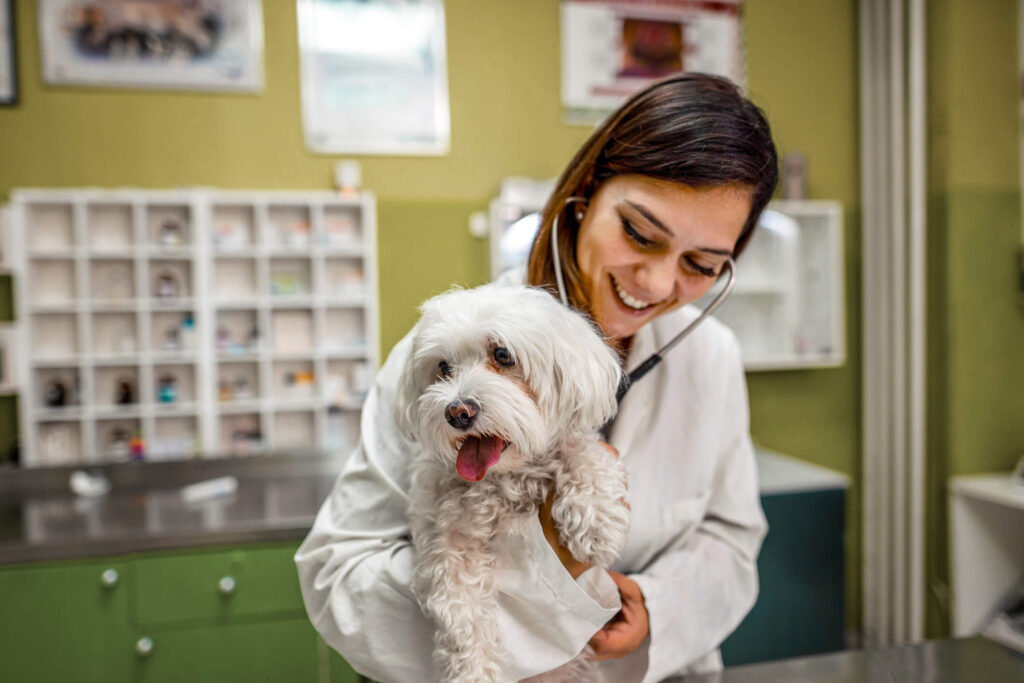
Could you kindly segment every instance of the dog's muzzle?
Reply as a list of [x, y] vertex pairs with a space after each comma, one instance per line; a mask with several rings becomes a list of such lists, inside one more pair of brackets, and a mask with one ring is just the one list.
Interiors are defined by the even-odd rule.
[[445, 416], [447, 421], [452, 427], [462, 430], [467, 430], [473, 425], [480, 410], [480, 405], [471, 399], [455, 400], [448, 405], [445, 410]]

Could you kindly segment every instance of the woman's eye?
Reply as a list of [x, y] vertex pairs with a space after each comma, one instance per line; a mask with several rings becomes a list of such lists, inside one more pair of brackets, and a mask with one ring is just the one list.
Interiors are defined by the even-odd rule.
[[702, 265], [689, 256], [685, 256], [684, 261], [687, 268], [707, 277], [712, 277], [716, 276], [716, 270], [712, 267]]
[[451, 375], [451, 367], [447, 361], [442, 360], [439, 364], [439, 372], [442, 377], [446, 378]]
[[645, 237], [636, 230], [630, 222], [629, 220], [624, 217], [620, 217], [624, 233], [626, 234], [628, 238], [639, 246], [643, 247], [647, 247], [654, 243], [653, 241]]
[[513, 358], [510, 352], [505, 347], [496, 347], [493, 353], [493, 357], [496, 362], [503, 366], [510, 366], [514, 364]]

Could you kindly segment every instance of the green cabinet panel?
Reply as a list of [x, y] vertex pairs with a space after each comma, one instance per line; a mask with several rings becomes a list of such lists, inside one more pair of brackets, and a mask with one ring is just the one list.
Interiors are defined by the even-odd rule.
[[369, 680], [356, 673], [344, 658], [324, 643], [323, 645], [328, 651], [328, 663], [329, 679], [330, 683], [363, 683]]
[[296, 546], [289, 544], [282, 546], [260, 547], [142, 558], [134, 561], [134, 618], [136, 623], [143, 626], [171, 622], [258, 615], [285, 614], [305, 615], [293, 557]]
[[154, 646], [148, 656], [137, 656], [135, 662], [136, 680], [145, 683], [183, 683], [223, 683], [235, 681], [249, 683], [309, 682], [316, 683], [319, 679], [319, 669], [317, 636], [308, 619], [302, 617], [284, 620], [216, 625], [161, 632], [138, 632], [137, 637], [150, 637]]
[[[24, 682], [79, 681], [114, 683], [129, 680], [132, 661], [132, 639], [128, 622], [128, 602], [124, 563], [90, 563], [18, 566], [0, 569], [0, 681]], [[109, 586], [103, 583], [104, 571], [109, 569], [116, 571], [106, 575]]]
[[758, 559], [760, 590], [757, 602], [740, 626], [721, 646], [724, 665], [729, 666], [838, 651], [844, 648], [845, 605], [844, 568], [845, 490], [823, 490], [818, 491], [762, 496], [762, 505], [770, 527]]

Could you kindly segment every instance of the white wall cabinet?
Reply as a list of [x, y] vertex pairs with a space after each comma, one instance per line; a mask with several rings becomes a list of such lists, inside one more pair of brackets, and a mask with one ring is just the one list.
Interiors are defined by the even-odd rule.
[[351, 198], [329, 192], [88, 190], [15, 190], [11, 204], [13, 264], [18, 283], [20, 386], [23, 463], [29, 466], [124, 459], [142, 449], [146, 459], [180, 458], [195, 454], [244, 454], [275, 450], [345, 449], [357, 439], [359, 409], [378, 361], [375, 199], [368, 192]]
[[[745, 370], [752, 371], [841, 366], [846, 360], [842, 205], [836, 201], [771, 201], [739, 262], [736, 287], [714, 315], [734, 330], [741, 346]], [[540, 213], [555, 183], [515, 177], [503, 181], [500, 195], [490, 203], [490, 252], [492, 280], [505, 270], [525, 263], [539, 224]], [[698, 305], [706, 306], [720, 287], [715, 287]]]

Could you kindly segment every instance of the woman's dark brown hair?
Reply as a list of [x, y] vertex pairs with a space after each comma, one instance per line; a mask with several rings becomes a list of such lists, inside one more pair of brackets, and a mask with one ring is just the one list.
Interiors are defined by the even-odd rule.
[[590, 136], [560, 177], [542, 213], [541, 226], [532, 246], [528, 269], [528, 282], [533, 285], [555, 286], [554, 268], [550, 246], [553, 219], [559, 215], [558, 240], [564, 278], [571, 305], [589, 313], [576, 260], [576, 245], [580, 222], [574, 217], [580, 205], [566, 202], [574, 196], [588, 201], [603, 182], [617, 175], [636, 174], [697, 188], [737, 185], [752, 188], [752, 207], [733, 251], [735, 257], [741, 253], [778, 183], [778, 159], [768, 123], [762, 111], [741, 93], [737, 86], [723, 77], [687, 72], [658, 81], [634, 95]]

